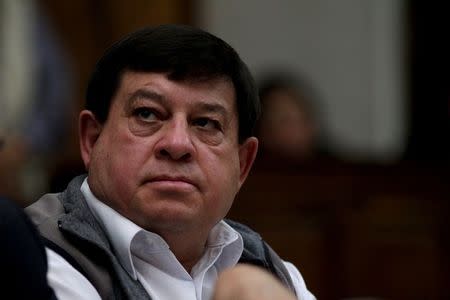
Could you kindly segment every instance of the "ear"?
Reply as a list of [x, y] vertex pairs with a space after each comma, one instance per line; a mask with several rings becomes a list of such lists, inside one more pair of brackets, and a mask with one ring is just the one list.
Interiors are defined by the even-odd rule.
[[88, 171], [92, 153], [96, 142], [100, 134], [102, 129], [102, 125], [98, 122], [95, 116], [91, 111], [87, 110], [82, 110], [79, 116], [79, 133], [80, 149], [81, 155], [86, 169]]
[[239, 153], [240, 167], [239, 188], [241, 187], [248, 175], [251, 168], [256, 157], [257, 152], [258, 148], [258, 139], [255, 137], [248, 137], [243, 143], [239, 145]]

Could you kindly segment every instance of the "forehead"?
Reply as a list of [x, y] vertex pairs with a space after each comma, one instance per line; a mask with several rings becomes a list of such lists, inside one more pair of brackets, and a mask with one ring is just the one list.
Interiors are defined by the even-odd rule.
[[165, 104], [175, 103], [179, 105], [180, 101], [187, 104], [192, 103], [206, 103], [222, 105], [226, 109], [236, 113], [236, 102], [235, 91], [232, 81], [225, 77], [220, 77], [207, 80], [187, 80], [175, 81], [168, 79], [167, 75], [163, 73], [139, 72], [126, 71], [121, 77], [120, 83], [113, 101], [118, 102], [125, 105], [137, 98], [147, 98], [155, 100], [157, 99]]

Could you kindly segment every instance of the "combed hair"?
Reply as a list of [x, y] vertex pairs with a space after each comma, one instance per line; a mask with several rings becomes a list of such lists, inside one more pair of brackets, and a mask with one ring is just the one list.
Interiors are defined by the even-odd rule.
[[209, 33], [199, 29], [183, 25], [161, 25], [156, 27], [147, 27], [130, 34], [114, 44], [109, 48], [97, 63], [89, 81], [86, 94], [86, 103], [85, 108], [93, 112], [97, 119], [103, 123], [107, 119], [111, 102], [119, 86], [122, 74], [126, 71], [166, 73], [169, 80], [178, 81], [192, 80], [197, 81], [204, 81], [224, 77], [231, 80], [235, 90], [237, 107], [239, 118], [239, 138], [240, 142], [253, 135], [253, 130], [260, 113], [260, 105], [258, 95], [253, 78], [248, 68], [233, 48], [221, 39]]

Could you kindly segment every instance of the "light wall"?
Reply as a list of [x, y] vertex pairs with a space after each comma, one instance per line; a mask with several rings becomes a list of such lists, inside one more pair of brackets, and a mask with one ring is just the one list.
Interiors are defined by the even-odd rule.
[[403, 152], [406, 141], [406, 120], [407, 108], [405, 97], [405, 48], [404, 26], [405, 6], [402, 0], [281, 0], [277, 1], [265, 0], [199, 0], [196, 21], [199, 26], [219, 36], [231, 44], [241, 55], [256, 76], [272, 68], [278, 69], [285, 67], [308, 79], [318, 91], [325, 135], [333, 150], [350, 159], [373, 159], [381, 161], [395, 160]]

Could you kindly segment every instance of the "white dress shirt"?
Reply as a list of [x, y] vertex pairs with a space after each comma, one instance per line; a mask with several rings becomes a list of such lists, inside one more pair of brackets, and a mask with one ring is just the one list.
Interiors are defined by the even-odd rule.
[[[212, 297], [214, 285], [220, 272], [227, 268], [236, 265], [243, 251], [243, 241], [241, 235], [224, 221], [220, 222], [211, 230], [203, 256], [189, 274], [182, 266], [171, 251], [167, 243], [158, 235], [141, 228], [114, 210], [97, 199], [92, 193], [85, 179], [81, 189], [90, 209], [107, 234], [121, 264], [134, 280], [139, 280], [152, 299], [156, 300], [169, 299], [187, 299], [208, 300]], [[48, 262], [48, 280], [58, 298], [62, 300], [85, 300], [100, 299], [99, 295], [90, 282], [63, 258], [55, 252], [47, 248]], [[307, 290], [301, 274], [292, 264], [285, 262], [294, 284], [298, 298], [304, 300], [315, 299], [313, 295]]]

